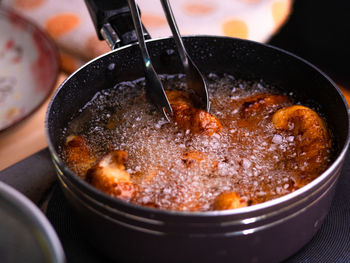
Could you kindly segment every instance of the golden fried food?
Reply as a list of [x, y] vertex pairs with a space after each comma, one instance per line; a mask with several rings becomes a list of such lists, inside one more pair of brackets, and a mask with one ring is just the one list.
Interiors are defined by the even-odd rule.
[[[234, 209], [262, 203], [289, 194], [310, 182], [322, 173], [331, 162], [331, 136], [322, 118], [315, 111], [303, 106], [293, 106], [293, 98], [282, 94], [261, 82], [247, 82], [224, 76], [214, 83], [209, 83], [211, 95], [211, 114], [196, 107], [196, 103], [191, 94], [184, 91], [174, 90], [185, 86], [182, 81], [170, 77], [165, 83], [168, 89], [166, 93], [173, 110], [173, 120], [169, 123], [160, 118], [159, 113], [148, 103], [143, 84], [128, 85], [124, 92], [124, 84], [118, 88], [98, 95], [83, 110], [91, 114], [83, 123], [82, 128], [77, 129], [76, 125], [80, 120], [69, 125], [65, 131], [65, 136], [79, 130], [81, 136], [69, 136], [63, 154], [68, 166], [93, 186], [111, 196], [123, 199], [134, 204], [152, 208], [182, 211], [205, 211]], [[110, 151], [118, 146], [125, 151]]]
[[240, 195], [235, 192], [225, 192], [216, 197], [214, 201], [214, 210], [223, 210], [234, 209], [248, 206], [248, 202], [242, 198], [241, 199]]
[[66, 157], [71, 169], [78, 175], [85, 180], [86, 173], [97, 161], [95, 156], [90, 150], [86, 141], [83, 137], [75, 135], [71, 135], [66, 138], [65, 147], [65, 153]]
[[152, 182], [154, 179], [158, 174], [160, 170], [160, 168], [158, 167], [153, 167], [149, 169], [143, 174], [143, 176], [142, 181], [147, 182], [145, 181], [149, 182]]
[[172, 107], [175, 121], [179, 127], [184, 129], [189, 130], [193, 133], [199, 133], [211, 136], [215, 133], [219, 132], [222, 128], [220, 121], [214, 116], [204, 110], [195, 108], [192, 104], [189, 94], [181, 91], [171, 90], [167, 90], [166, 94]]
[[98, 189], [114, 197], [118, 197], [126, 200], [130, 200], [134, 195], [138, 187], [131, 181], [130, 175], [125, 169], [125, 165], [124, 165], [127, 160], [128, 156], [127, 152], [118, 150], [109, 153], [100, 160], [95, 166], [88, 170], [86, 177], [86, 180], [92, 185]]
[[181, 159], [187, 168], [194, 167], [195, 167], [198, 165], [203, 164], [208, 168], [213, 168], [217, 167], [218, 163], [218, 162], [209, 156], [209, 155], [199, 151], [189, 151], [183, 153]]
[[331, 138], [324, 122], [318, 115], [316, 112], [307, 107], [298, 105], [283, 108], [274, 113], [272, 117], [272, 121], [274, 126], [278, 131], [286, 133], [294, 138], [296, 147], [295, 152], [296, 154], [287, 153], [290, 165], [295, 166], [296, 164], [302, 172], [302, 177], [297, 180], [297, 185], [301, 186], [307, 183], [313, 179], [325, 169], [327, 165], [327, 160], [331, 143]]
[[259, 94], [257, 95], [251, 96], [243, 100], [242, 108], [241, 109], [242, 117], [247, 117], [260, 113], [265, 110], [270, 111], [274, 111], [279, 108], [283, 107], [284, 104], [290, 103], [290, 99], [287, 96], [283, 95], [263, 94]]

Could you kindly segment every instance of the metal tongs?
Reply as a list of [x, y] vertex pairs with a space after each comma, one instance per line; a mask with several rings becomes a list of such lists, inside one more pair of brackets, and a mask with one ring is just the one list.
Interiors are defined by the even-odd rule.
[[[181, 37], [168, 0], [161, 0], [162, 5], [169, 25], [171, 29], [184, 69], [186, 77], [186, 81], [188, 89], [192, 89], [194, 92], [194, 100], [196, 106], [209, 112], [209, 101], [207, 87], [206, 83], [202, 75], [187, 53]], [[144, 64], [147, 90], [147, 94], [158, 108], [162, 110], [166, 119], [169, 120], [168, 115], [172, 116], [173, 112], [164, 90], [163, 86], [153, 67], [145, 41], [143, 29], [138, 8], [134, 0], [128, 0], [128, 2], [132, 17]]]

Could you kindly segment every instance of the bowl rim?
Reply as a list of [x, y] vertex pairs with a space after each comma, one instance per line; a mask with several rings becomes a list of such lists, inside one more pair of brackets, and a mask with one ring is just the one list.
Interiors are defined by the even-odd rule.
[[34, 22], [20, 14], [12, 8], [0, 4], [0, 16], [6, 17], [8, 19], [10, 14], [17, 20], [29, 27], [34, 31], [38, 32], [41, 38], [50, 46], [50, 50], [52, 55], [52, 59], [54, 62], [56, 69], [54, 69], [55, 73], [49, 86], [50, 86], [45, 95], [30, 111], [14, 121], [0, 128], [0, 133], [18, 125], [31, 116], [51, 97], [55, 88], [58, 78], [60, 70], [60, 57], [58, 48], [53, 39], [36, 24]]
[[[52, 97], [47, 108], [45, 119], [45, 132], [49, 148], [53, 161], [60, 174], [62, 171], [58, 168], [63, 166], [63, 172], [69, 176], [70, 181], [81, 186], [89, 192], [88, 197], [91, 194], [99, 196], [99, 199], [103, 199], [109, 203], [118, 204], [153, 214], [157, 214], [167, 216], [189, 216], [203, 217], [237, 215], [252, 213], [279, 206], [289, 202], [298, 197], [306, 194], [314, 188], [327, 182], [334, 170], [341, 166], [349, 147], [350, 141], [350, 108], [344, 96], [338, 87], [332, 79], [317, 67], [308, 61], [288, 51], [271, 45], [249, 40], [223, 36], [201, 35], [183, 37], [185, 41], [190, 39], [207, 38], [219, 40], [224, 39], [236, 41], [247, 42], [251, 44], [258, 45], [282, 53], [295, 59], [307, 65], [328, 81], [331, 86], [336, 90], [337, 94], [341, 99], [345, 108], [348, 121], [347, 135], [344, 144], [336, 157], [331, 164], [325, 171], [312, 181], [298, 190], [275, 199], [251, 206], [229, 210], [211, 211], [199, 211], [194, 212], [170, 210], [160, 209], [147, 207], [128, 202], [118, 198], [114, 198], [95, 188], [79, 177], [74, 174], [74, 172], [67, 167], [59, 156], [50, 138], [49, 125], [49, 121], [51, 109], [56, 97], [65, 86], [66, 83], [75, 75], [89, 65], [102, 58], [114, 53], [137, 45], [137, 43], [132, 43], [108, 52], [97, 57], [89, 61], [74, 72], [63, 81]], [[146, 43], [161, 41], [166, 41], [172, 37], [165, 37], [146, 40]]]
[[10, 186], [0, 181], [0, 195], [2, 199], [17, 211], [21, 214], [25, 214], [25, 219], [21, 219], [29, 223], [33, 227], [41, 233], [41, 237], [44, 238], [45, 242], [40, 242], [41, 244], [45, 244], [45, 248], [50, 252], [45, 254], [47, 258], [49, 256], [52, 262], [61, 263], [65, 263], [65, 255], [62, 246], [58, 237], [54, 229], [47, 218], [45, 216], [40, 209], [25, 196], [17, 190]]

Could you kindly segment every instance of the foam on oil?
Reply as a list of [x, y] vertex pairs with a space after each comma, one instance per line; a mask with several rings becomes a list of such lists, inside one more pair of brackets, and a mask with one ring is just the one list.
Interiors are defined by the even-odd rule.
[[[245, 199], [261, 202], [278, 197], [292, 191], [293, 171], [287, 169], [284, 161], [286, 150], [292, 154], [295, 144], [294, 136], [277, 134], [271, 123], [271, 113], [262, 111], [263, 115], [255, 116], [253, 128], [242, 125], [242, 119], [240, 114], [241, 100], [251, 95], [263, 93], [276, 93], [275, 89], [262, 82], [249, 82], [236, 79], [228, 75], [221, 77], [211, 74], [207, 76], [211, 103], [210, 112], [220, 120], [223, 126], [222, 132], [210, 136], [193, 134], [188, 130], [180, 130], [174, 122], [168, 123], [156, 109], [146, 100], [143, 80], [121, 83], [112, 89], [100, 91], [81, 111], [80, 115], [71, 122], [65, 132], [66, 136], [73, 133], [82, 135], [88, 141], [91, 148], [97, 156], [101, 157], [113, 149], [123, 150], [129, 153], [129, 159], [126, 164], [127, 171], [131, 174], [132, 180], [140, 186], [140, 190], [132, 201], [138, 204], [156, 207], [163, 209], [211, 211], [214, 198], [225, 191], [235, 191]], [[183, 75], [161, 76], [166, 89], [185, 89]], [[195, 152], [203, 153], [201, 162], [189, 163], [184, 155]]]

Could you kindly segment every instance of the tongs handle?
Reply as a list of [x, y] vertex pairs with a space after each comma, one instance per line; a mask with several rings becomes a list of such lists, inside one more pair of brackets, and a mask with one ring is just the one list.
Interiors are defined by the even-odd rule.
[[[129, 5], [132, 16], [132, 18], [136, 32], [137, 37], [142, 56], [144, 67], [145, 73], [147, 94], [153, 102], [158, 108], [163, 111], [165, 117], [169, 120], [168, 115], [172, 116], [172, 109], [169, 102], [167, 98], [162, 84], [153, 67], [147, 47], [145, 41], [139, 11], [136, 5], [135, 0], [128, 0]], [[164, 108], [166, 111], [165, 113]]]
[[[109, 45], [112, 49], [123, 46], [127, 44], [133, 43], [137, 41], [137, 37], [133, 25], [129, 6], [127, 0], [85, 0], [86, 5], [89, 11], [91, 17], [93, 21], [97, 34], [100, 40], [106, 40]], [[147, 31], [142, 24], [143, 31], [146, 39], [149, 39], [150, 37]]]

